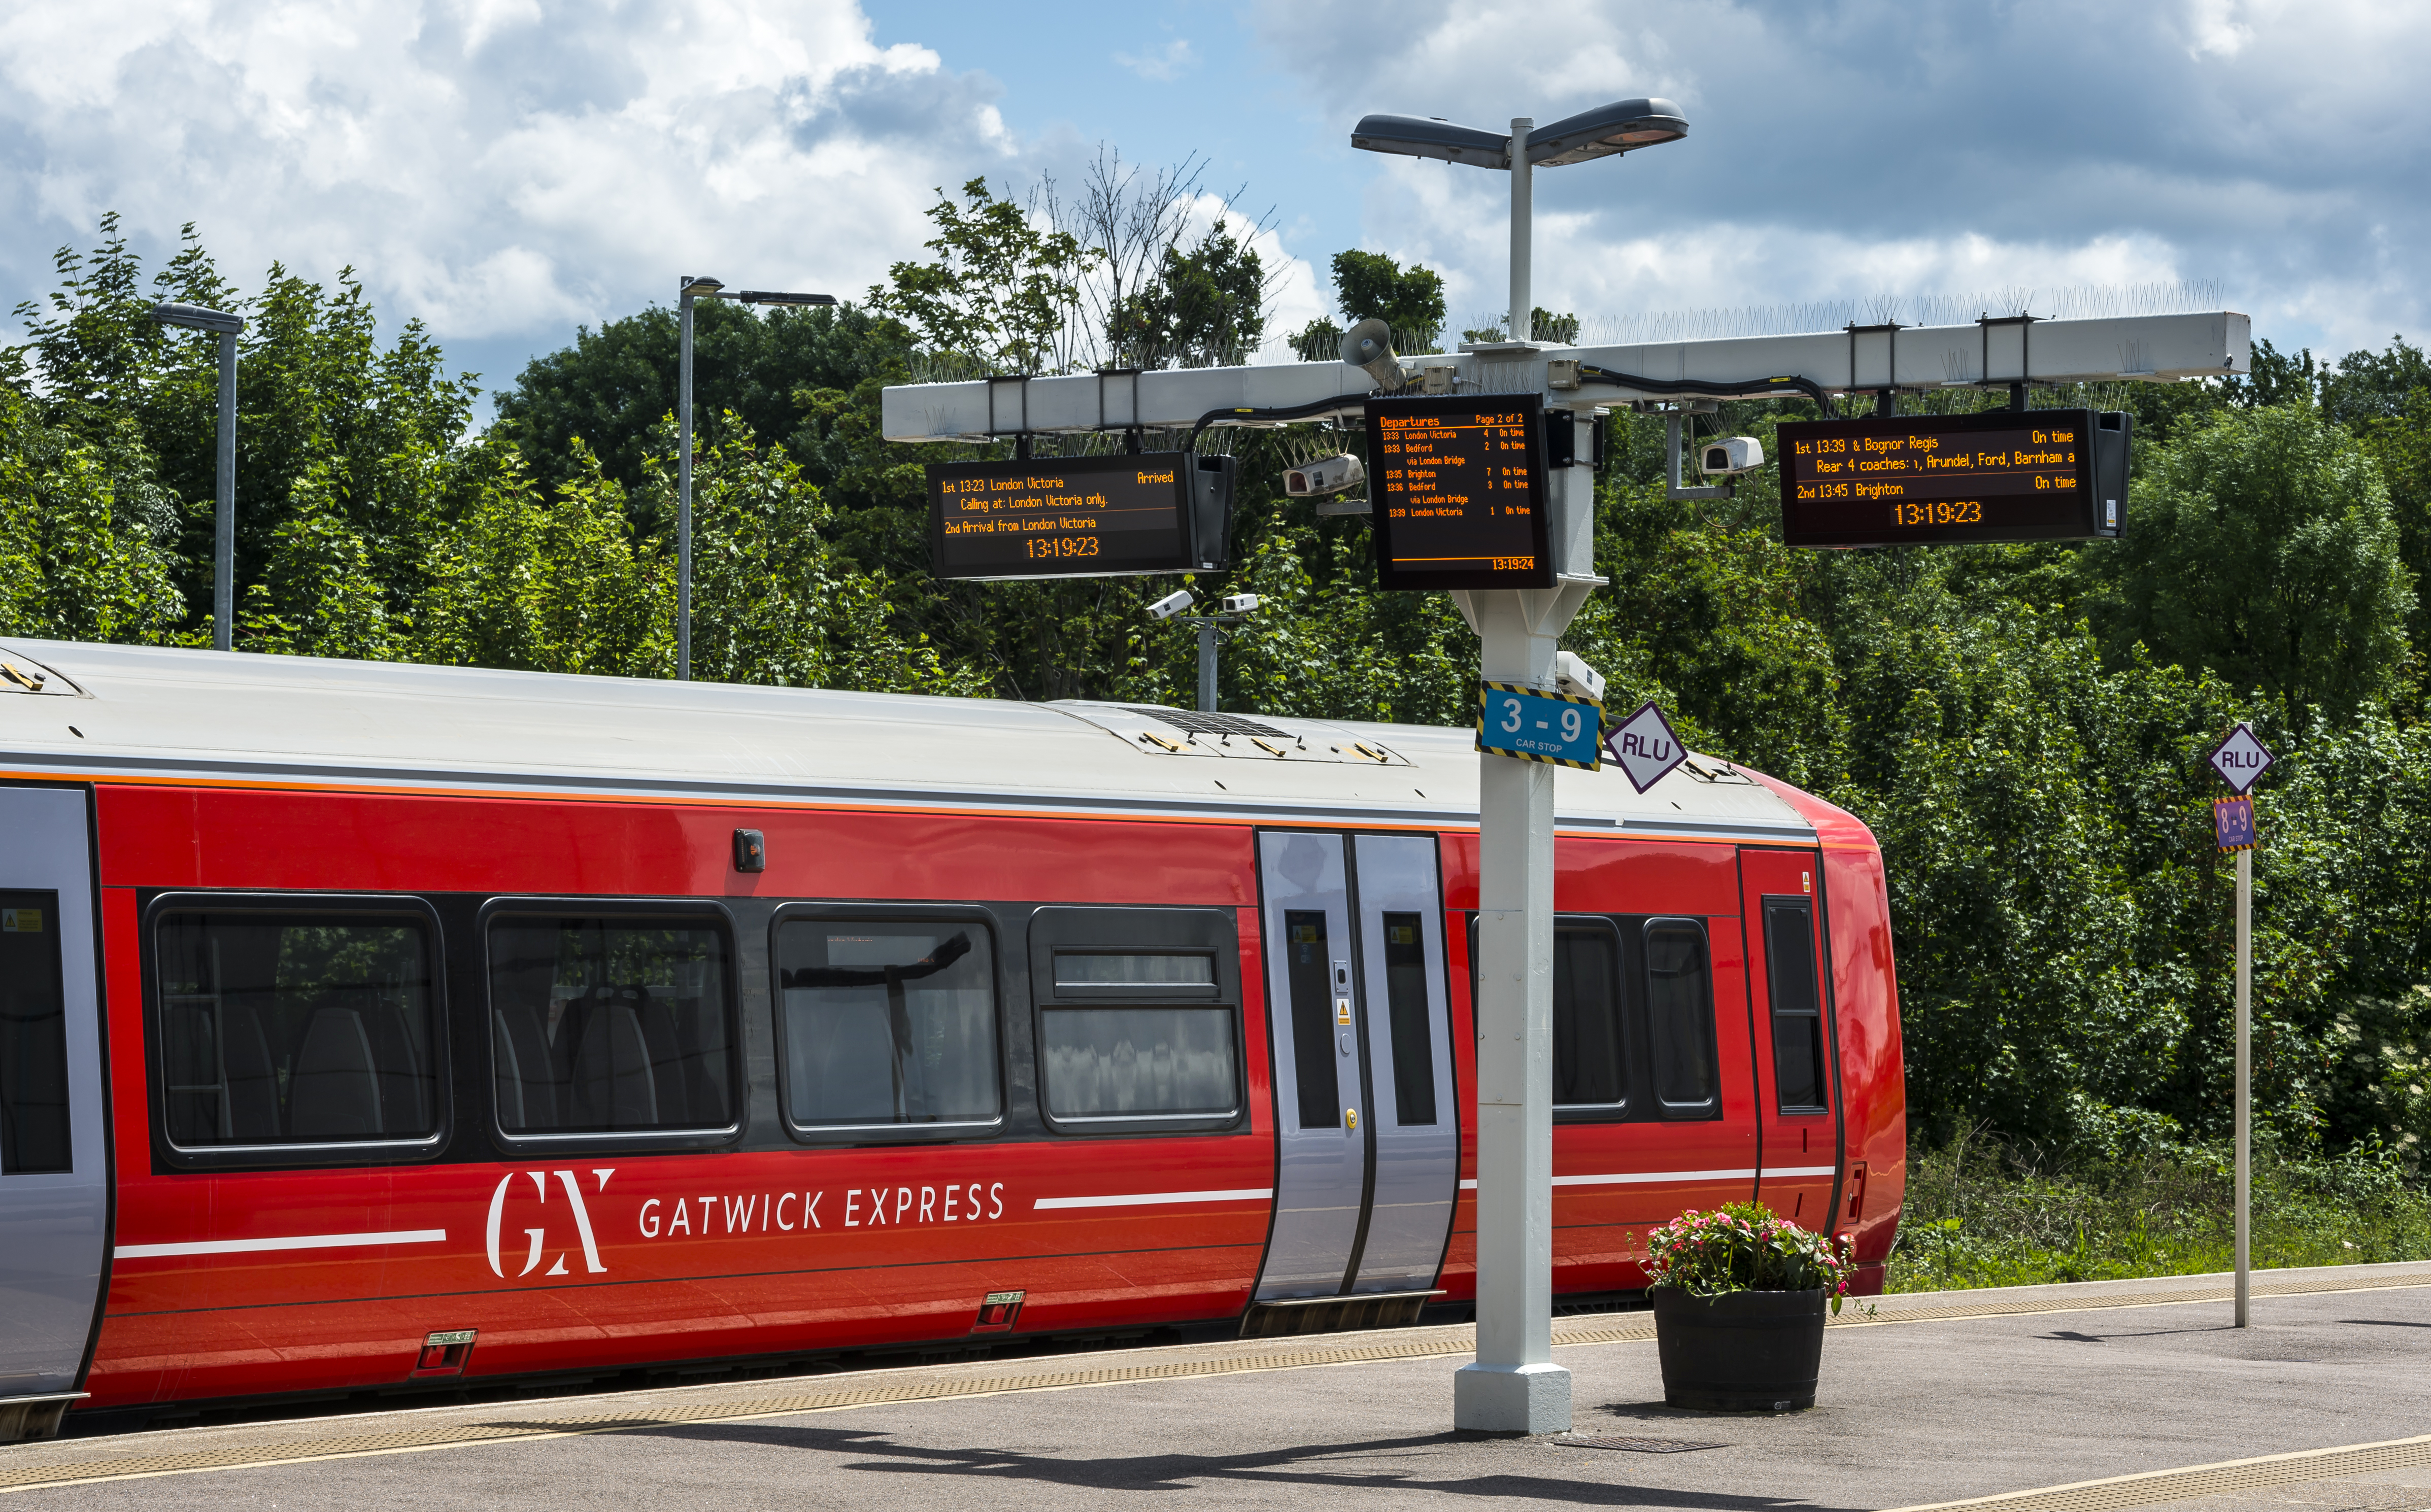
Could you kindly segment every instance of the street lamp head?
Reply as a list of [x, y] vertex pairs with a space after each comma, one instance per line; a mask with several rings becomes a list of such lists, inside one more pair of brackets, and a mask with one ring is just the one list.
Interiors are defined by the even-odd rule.
[[151, 312], [153, 318], [161, 324], [227, 335], [239, 334], [245, 328], [243, 320], [236, 315], [188, 304], [163, 303], [155, 306]]
[[1362, 119], [1352, 132], [1351, 144], [1355, 149], [1436, 159], [1493, 169], [1507, 169], [1511, 164], [1509, 133], [1464, 126], [1438, 119], [1373, 113]]
[[834, 296], [822, 293], [802, 293], [762, 291], [743, 291], [729, 297], [743, 304], [800, 307], [835, 306], [837, 302]]
[[679, 294], [692, 297], [716, 297], [724, 286], [722, 281], [708, 275], [681, 275], [679, 282]]
[[1560, 166], [1681, 140], [1689, 128], [1676, 104], [1661, 98], [1641, 98], [1606, 104], [1531, 131], [1527, 148], [1528, 160], [1534, 166]]

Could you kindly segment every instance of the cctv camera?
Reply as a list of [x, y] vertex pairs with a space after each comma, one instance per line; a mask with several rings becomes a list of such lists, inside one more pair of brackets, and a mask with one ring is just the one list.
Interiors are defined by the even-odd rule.
[[1343, 492], [1366, 481], [1364, 466], [1358, 457], [1343, 453], [1286, 471], [1284, 481], [1285, 491], [1290, 497], [1304, 497]]
[[1256, 609], [1262, 602], [1261, 594], [1243, 593], [1227, 596], [1221, 602], [1221, 609], [1227, 613], [1245, 613]]
[[1148, 606], [1147, 612], [1153, 620], [1163, 621], [1182, 613], [1192, 607], [1196, 601], [1192, 592], [1186, 589], [1178, 590]]
[[1601, 703], [1605, 686], [1605, 678], [1574, 653], [1565, 650], [1557, 654], [1555, 664], [1556, 688], [1558, 691], [1574, 696], [1583, 696]]
[[1752, 471], [1764, 465], [1764, 458], [1760, 441], [1752, 437], [1731, 437], [1704, 443], [1700, 449], [1700, 469], [1707, 475], [1735, 474]]

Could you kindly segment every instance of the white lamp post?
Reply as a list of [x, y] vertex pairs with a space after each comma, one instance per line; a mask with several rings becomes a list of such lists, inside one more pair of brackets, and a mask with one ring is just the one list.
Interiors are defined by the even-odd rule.
[[694, 312], [696, 298], [727, 298], [748, 305], [832, 306], [838, 302], [828, 294], [746, 291], [726, 294], [721, 280], [704, 275], [682, 275], [679, 281], [679, 440], [678, 539], [679, 574], [678, 635], [678, 681], [690, 679], [691, 656], [693, 425]]
[[[1571, 1421], [1569, 1371], [1551, 1361], [1551, 1108], [1554, 767], [1481, 754], [1477, 1157], [1477, 1355], [1454, 1376], [1454, 1426], [1488, 1432], [1548, 1434], [1568, 1430]], [[1667, 100], [1640, 99], [1605, 105], [1534, 131], [1531, 118], [1515, 118], [1506, 136], [1429, 118], [1368, 116], [1353, 130], [1353, 147], [1508, 170], [1512, 175], [1509, 341], [1523, 344], [1533, 339], [1530, 276], [1533, 168], [1588, 160], [1680, 139], [1688, 124]], [[1540, 590], [1467, 590], [1458, 595], [1481, 640], [1484, 678], [1552, 690], [1560, 635], [1600, 578], [1594, 575], [1591, 445], [1572, 447], [1580, 461], [1559, 477], [1551, 523], [1556, 587]]]
[[223, 652], [232, 649], [233, 552], [235, 528], [234, 490], [236, 424], [236, 343], [245, 323], [239, 316], [193, 305], [163, 303], [153, 307], [152, 318], [164, 324], [209, 331], [218, 335], [219, 359], [214, 572], [214, 648]]

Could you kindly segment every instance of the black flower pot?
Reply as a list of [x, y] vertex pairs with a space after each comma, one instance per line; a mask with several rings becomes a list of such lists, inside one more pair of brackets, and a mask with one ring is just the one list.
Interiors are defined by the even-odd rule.
[[1723, 1411], [1786, 1411], [1811, 1407], [1815, 1402], [1825, 1318], [1825, 1291], [1744, 1291], [1708, 1298], [1695, 1298], [1677, 1287], [1656, 1287], [1651, 1292], [1667, 1404], [1674, 1407]]

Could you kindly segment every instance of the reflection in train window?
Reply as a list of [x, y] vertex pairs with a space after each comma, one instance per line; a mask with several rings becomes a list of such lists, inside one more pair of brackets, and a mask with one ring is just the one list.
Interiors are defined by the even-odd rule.
[[419, 1140], [439, 1131], [439, 1042], [432, 1003], [430, 929], [419, 917], [172, 910], [157, 921], [155, 972], [161, 1097], [170, 1141], [184, 1149]]
[[1648, 922], [1643, 935], [1655, 1098], [1666, 1117], [1697, 1117], [1717, 1111], [1718, 1091], [1711, 983], [1704, 929], [1696, 920], [1658, 919]]
[[1139, 1120], [1229, 1119], [1238, 1110], [1239, 1097], [1233, 1008], [1158, 1005], [1111, 1007], [1047, 1007], [1040, 1013], [1045, 1100], [1048, 1113], [1059, 1122], [1098, 1122]]
[[0, 1175], [72, 1171], [65, 1000], [59, 942], [59, 912], [56, 891], [0, 891]]
[[723, 930], [697, 920], [613, 916], [501, 917], [488, 928], [493, 1068], [499, 1128], [511, 1136], [645, 1133], [722, 1130], [735, 1122], [728, 945]]
[[1821, 1008], [1815, 960], [1812, 918], [1806, 899], [1783, 897], [1764, 899], [1765, 939], [1773, 1034], [1773, 1061], [1777, 1107], [1784, 1113], [1822, 1113], [1828, 1111], [1825, 1100], [1825, 1068]]
[[1000, 1113], [994, 955], [990, 932], [979, 922], [817, 919], [784, 922], [777, 934], [786, 1074], [785, 1105], [790, 1122], [801, 1129], [991, 1123]]
[[1554, 1043], [1553, 1101], [1557, 1108], [1608, 1111], [1623, 1106], [1627, 1100], [1620, 983], [1620, 939], [1606, 920], [1592, 918], [1556, 920], [1552, 978]]
[[1057, 951], [1054, 955], [1054, 983], [1058, 990], [1152, 990], [1161, 995], [1182, 993], [1213, 997], [1217, 988], [1215, 960], [1211, 955]]

